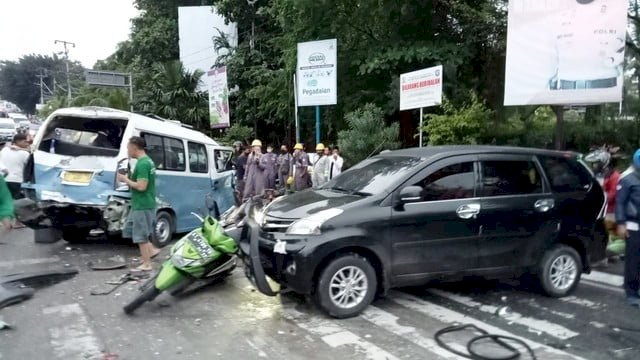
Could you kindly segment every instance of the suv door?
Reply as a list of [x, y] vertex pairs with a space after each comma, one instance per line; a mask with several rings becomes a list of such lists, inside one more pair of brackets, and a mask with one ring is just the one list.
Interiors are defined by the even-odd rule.
[[402, 188], [409, 186], [419, 186], [423, 188], [421, 198], [411, 203], [399, 204], [392, 209], [390, 232], [392, 248], [392, 270], [395, 276], [419, 279], [429, 273], [456, 272], [475, 268], [479, 227], [476, 214], [481, 210], [479, 200], [475, 198], [476, 180], [475, 157], [464, 156], [445, 159], [429, 166], [405, 183], [394, 195], [397, 199]]
[[479, 216], [481, 236], [479, 242], [478, 264], [480, 268], [497, 270], [535, 265], [547, 243], [553, 239], [558, 228], [557, 226], [555, 200], [545, 184], [540, 167], [534, 156], [520, 155], [480, 155], [480, 193], [482, 211]]

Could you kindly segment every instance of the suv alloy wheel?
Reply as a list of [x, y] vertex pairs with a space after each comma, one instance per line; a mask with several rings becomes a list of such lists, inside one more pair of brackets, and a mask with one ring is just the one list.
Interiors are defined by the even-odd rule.
[[539, 279], [542, 289], [548, 296], [555, 297], [561, 297], [569, 295], [578, 286], [582, 271], [582, 264], [581, 257], [575, 249], [566, 245], [555, 245], [546, 251], [539, 265], [538, 274]]

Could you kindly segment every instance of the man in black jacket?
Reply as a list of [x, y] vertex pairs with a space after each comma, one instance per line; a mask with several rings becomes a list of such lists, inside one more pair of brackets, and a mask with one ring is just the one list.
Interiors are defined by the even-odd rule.
[[638, 210], [640, 209], [640, 149], [638, 149], [633, 156], [633, 163], [634, 171], [621, 179], [617, 188], [615, 216], [618, 227], [618, 235], [626, 239], [625, 256], [624, 288], [629, 305], [640, 308], [640, 214]]

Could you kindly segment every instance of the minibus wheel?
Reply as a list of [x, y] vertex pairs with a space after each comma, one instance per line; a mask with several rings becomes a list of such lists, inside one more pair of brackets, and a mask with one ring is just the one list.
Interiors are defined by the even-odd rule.
[[173, 218], [168, 212], [164, 211], [158, 211], [154, 228], [154, 232], [152, 238], [152, 242], [157, 248], [161, 248], [165, 246], [171, 242], [175, 231], [175, 227], [174, 223]]

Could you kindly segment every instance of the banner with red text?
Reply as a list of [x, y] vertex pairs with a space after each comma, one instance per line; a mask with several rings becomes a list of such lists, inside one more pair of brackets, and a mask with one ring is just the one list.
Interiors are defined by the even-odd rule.
[[441, 65], [400, 75], [400, 110], [408, 110], [439, 105], [442, 103], [442, 85], [443, 67]]

